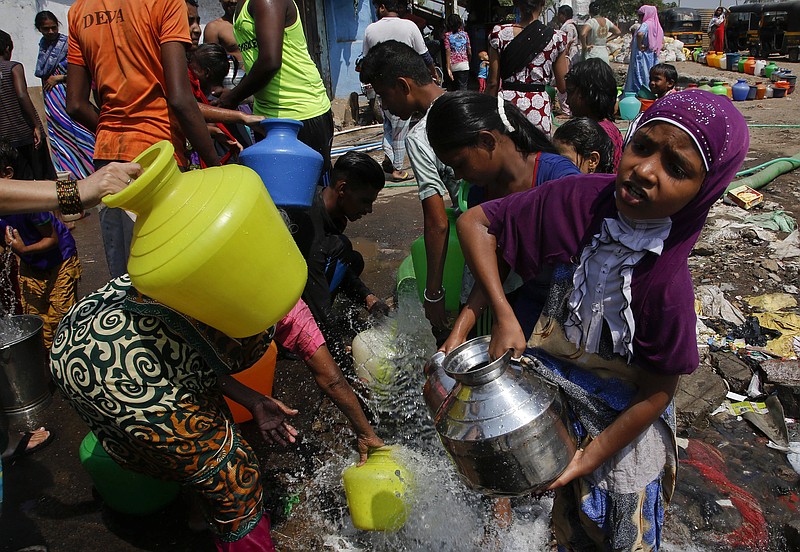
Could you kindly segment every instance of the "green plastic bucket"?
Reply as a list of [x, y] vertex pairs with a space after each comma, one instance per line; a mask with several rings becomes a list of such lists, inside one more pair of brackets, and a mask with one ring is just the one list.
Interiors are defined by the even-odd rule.
[[116, 461], [112, 459], [102, 447], [93, 433], [89, 432], [80, 445], [79, 454], [81, 463], [89, 474], [97, 491], [108, 506], [114, 510], [125, 514], [146, 515], [160, 511], [176, 498], [181, 486], [176, 482], [160, 480], [122, 468]]
[[[446, 209], [450, 229], [448, 238], [447, 251], [442, 282], [445, 292], [445, 309], [451, 311], [458, 311], [460, 307], [461, 288], [465, 261], [458, 239], [455, 227], [456, 217], [454, 209]], [[424, 236], [421, 236], [411, 244], [411, 254], [420, 300], [424, 301], [424, 292], [426, 284], [427, 270], [427, 261]]]

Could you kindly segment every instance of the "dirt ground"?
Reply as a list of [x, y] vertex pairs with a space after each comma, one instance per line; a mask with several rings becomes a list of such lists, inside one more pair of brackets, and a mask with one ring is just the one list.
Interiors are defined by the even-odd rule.
[[[185, 501], [179, 500], [162, 512], [144, 518], [113, 513], [93, 492], [91, 480], [78, 461], [77, 448], [87, 431], [85, 425], [58, 395], [48, 408], [27, 426], [46, 424], [57, 436], [48, 449], [20, 461], [4, 473], [5, 497], [0, 525], [0, 552], [21, 550], [63, 552], [91, 550], [212, 551], [209, 534], [188, 529]], [[691, 461], [683, 471], [674, 500], [677, 510], [666, 526], [678, 549], [723, 550], [798, 550], [800, 543], [792, 541], [787, 529], [800, 506], [797, 474], [787, 467], [785, 456], [765, 447], [765, 439], [736, 418], [708, 418], [706, 410], [682, 428], [682, 435], [690, 444], [682, 459]], [[296, 482], [326, 463], [331, 454], [347, 454], [340, 443], [346, 424], [323, 398], [305, 369], [296, 362], [279, 362], [274, 395], [302, 411], [295, 422], [304, 437], [296, 448], [286, 451], [264, 445], [245, 424], [244, 430], [259, 456], [269, 494], [268, 505], [274, 519], [275, 537], [279, 550], [302, 551], [323, 549], [315, 534], [320, 528], [294, 522], [290, 511]], [[366, 259], [364, 280], [381, 297], [393, 296], [397, 268], [422, 230], [422, 214], [413, 181], [410, 187], [387, 187], [378, 197], [373, 214], [348, 226], [348, 234]], [[725, 285], [727, 299], [747, 313], [751, 310], [740, 297], [800, 287], [800, 258], [788, 259], [764, 266], [770, 257], [768, 243], [761, 239], [744, 237], [713, 244], [708, 251], [691, 258], [695, 284]], [[107, 276], [95, 211], [78, 223], [75, 234], [85, 273], [80, 287], [82, 295], [103, 285]], [[800, 152], [800, 128], [752, 127], [746, 167]], [[736, 103], [752, 125], [800, 125], [800, 93], [785, 98]], [[800, 171], [781, 176], [763, 189], [768, 208], [781, 208], [795, 218], [800, 217]], [[681, 78], [719, 77], [733, 83], [739, 75], [691, 63], [676, 63]], [[715, 471], [716, 477], [694, 460], [718, 451], [726, 468]], [[731, 501], [752, 502], [755, 507], [730, 509], [725, 505]], [[790, 64], [783, 58], [778, 64], [800, 73], [800, 64]], [[365, 140], [379, 139], [380, 132], [365, 132]], [[695, 379], [711, 381], [712, 372], [704, 372]], [[750, 83], [765, 80], [746, 75]], [[766, 525], [759, 531], [752, 520]], [[785, 238], [787, 233], [776, 233], [776, 240]], [[624, 73], [624, 66], [614, 67]]]

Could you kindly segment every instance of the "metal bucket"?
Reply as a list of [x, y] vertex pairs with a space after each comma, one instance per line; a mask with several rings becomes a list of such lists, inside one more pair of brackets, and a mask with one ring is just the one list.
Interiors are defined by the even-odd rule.
[[30, 421], [35, 413], [47, 406], [52, 396], [52, 381], [47, 364], [47, 357], [43, 342], [43, 320], [37, 315], [20, 315], [3, 319], [0, 323], [0, 406], [4, 414], [12, 421], [23, 419]]

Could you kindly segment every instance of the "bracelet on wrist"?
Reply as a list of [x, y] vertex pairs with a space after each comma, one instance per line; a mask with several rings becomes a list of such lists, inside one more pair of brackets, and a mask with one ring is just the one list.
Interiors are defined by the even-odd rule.
[[431, 303], [435, 303], [439, 302], [443, 300], [445, 296], [444, 289], [439, 287], [439, 290], [434, 294], [439, 296], [435, 298], [430, 297], [428, 293], [428, 289], [426, 287], [423, 293], [423, 297], [425, 301]]
[[76, 180], [60, 180], [56, 181], [56, 189], [58, 202], [60, 211], [65, 215], [69, 215], [80, 214], [84, 208], [79, 193]]

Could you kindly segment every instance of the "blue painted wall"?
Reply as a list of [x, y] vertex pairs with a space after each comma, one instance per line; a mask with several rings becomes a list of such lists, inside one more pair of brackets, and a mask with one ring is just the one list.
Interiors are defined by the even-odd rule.
[[[345, 98], [352, 92], [361, 90], [358, 74], [355, 70], [355, 62], [361, 53], [364, 34], [366, 27], [375, 19], [374, 10], [370, 0], [325, 0], [325, 14], [332, 89], [336, 97]], [[357, 14], [354, 12], [354, 1], [358, 1]]]

